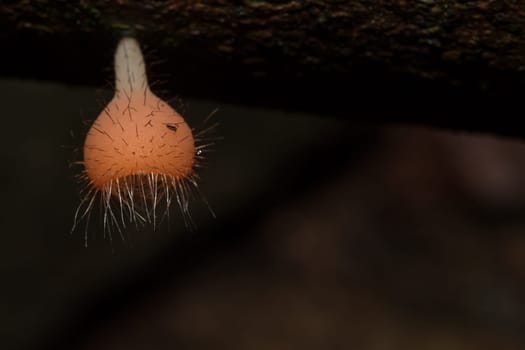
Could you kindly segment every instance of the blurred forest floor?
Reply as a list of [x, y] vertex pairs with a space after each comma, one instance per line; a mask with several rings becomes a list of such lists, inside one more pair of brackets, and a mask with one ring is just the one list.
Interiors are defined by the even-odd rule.
[[[0, 88], [4, 110], [4, 131], [1, 146], [3, 197], [0, 246], [2, 279], [0, 324], [3, 349], [288, 349], [523, 349], [525, 345], [525, 175], [525, 145], [516, 140], [411, 127], [357, 125], [344, 120], [222, 105], [218, 115], [224, 138], [203, 174], [203, 189], [219, 218], [212, 220], [206, 210], [196, 211], [200, 229], [188, 233], [176, 220], [171, 228], [133, 233], [129, 243], [110, 249], [95, 227], [92, 231], [93, 243], [85, 250], [81, 234], [68, 235], [78, 198], [71, 170], [66, 167], [73, 151], [63, 145], [81, 144], [82, 132], [69, 136], [70, 130], [80, 130], [81, 118], [98, 114], [93, 90], [44, 83], [1, 81]], [[212, 102], [190, 101], [190, 115], [203, 117], [217, 106]]]
[[183, 349], [521, 349], [525, 344], [525, 233], [525, 146], [519, 143], [482, 136], [470, 136], [413, 128], [383, 128], [377, 130], [379, 143], [373, 152], [356, 164], [349, 164], [333, 178], [300, 195], [272, 208], [250, 234], [257, 237], [229, 254], [218, 257], [174, 288], [161, 290], [129, 310], [95, 335], [84, 349], [125, 349], [165, 348], [168, 343]]

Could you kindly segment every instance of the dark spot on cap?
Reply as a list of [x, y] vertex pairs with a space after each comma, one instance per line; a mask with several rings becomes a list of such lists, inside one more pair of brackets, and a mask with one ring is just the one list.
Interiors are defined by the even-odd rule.
[[166, 127], [170, 130], [174, 132], [176, 132], [178, 128], [177, 124], [172, 123], [168, 123], [167, 125], [166, 123]]

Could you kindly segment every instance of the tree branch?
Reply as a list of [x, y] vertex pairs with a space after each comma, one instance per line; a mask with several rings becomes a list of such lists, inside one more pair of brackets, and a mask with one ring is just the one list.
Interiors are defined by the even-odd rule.
[[274, 1], [165, 1], [141, 2], [100, 0], [69, 2], [58, 5], [49, 0], [31, 1], [10, 1], [0, 8], [0, 35], [4, 48], [0, 74], [13, 77], [47, 79], [68, 83], [101, 85], [112, 80], [111, 59], [116, 41], [124, 34], [134, 34], [146, 46], [156, 50], [148, 56], [161, 58], [163, 63], [149, 69], [154, 73], [168, 74], [166, 87], [174, 93], [226, 102], [256, 105], [325, 114], [365, 122], [408, 122], [521, 136], [525, 133], [516, 128], [513, 110], [520, 107], [520, 97], [525, 90], [525, 2], [509, 0], [458, 1], [438, 0]]

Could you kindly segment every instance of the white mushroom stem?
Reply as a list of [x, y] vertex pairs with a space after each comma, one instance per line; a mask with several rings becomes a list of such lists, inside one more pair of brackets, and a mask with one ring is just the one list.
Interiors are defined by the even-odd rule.
[[149, 90], [144, 59], [138, 42], [134, 38], [126, 37], [120, 40], [115, 53], [115, 83], [117, 93], [122, 92], [129, 96], [138, 91], [143, 92], [147, 89]]

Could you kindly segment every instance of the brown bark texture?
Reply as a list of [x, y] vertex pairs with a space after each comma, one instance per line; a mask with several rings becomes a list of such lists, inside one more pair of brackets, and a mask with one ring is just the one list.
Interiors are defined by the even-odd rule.
[[226, 1], [222, 0], [200, 1], [80, 1], [3, 1], [0, 7], [0, 38], [3, 48], [0, 74], [7, 77], [49, 79], [67, 83], [103, 86], [105, 81], [112, 81], [111, 58], [116, 41], [123, 35], [134, 35], [141, 40], [149, 63], [150, 75], [172, 94], [190, 97], [209, 98], [221, 102], [248, 104], [331, 115], [367, 123], [384, 122], [405, 122], [522, 136], [515, 119], [525, 85], [525, 2], [514, 0], [483, 0], [461, 1], [437, 0], [380, 0], [330, 1], [324, 0]]

